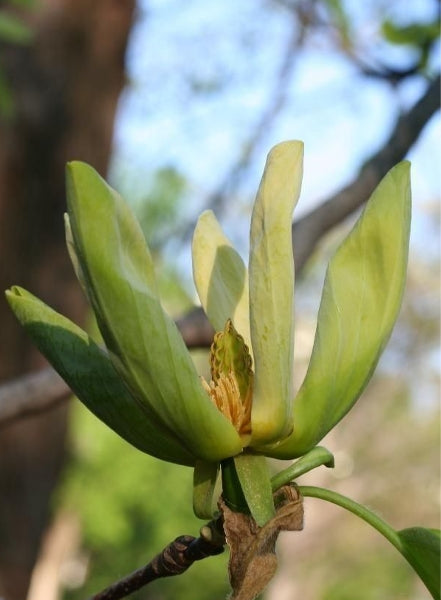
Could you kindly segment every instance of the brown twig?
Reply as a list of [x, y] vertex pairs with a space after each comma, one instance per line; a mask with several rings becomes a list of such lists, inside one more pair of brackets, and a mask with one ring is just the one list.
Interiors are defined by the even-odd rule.
[[[221, 498], [218, 505], [221, 512], [220, 516], [202, 527], [198, 538], [186, 535], [178, 537], [158, 554], [151, 562], [89, 598], [88, 600], [119, 600], [160, 578], [183, 574], [194, 562], [222, 553], [227, 542], [230, 548], [230, 568], [231, 566], [231, 553], [235, 554], [236, 561], [243, 558], [237, 554], [239, 544], [241, 552], [247, 550], [249, 560], [257, 558], [255, 554], [272, 553], [278, 534], [282, 530], [297, 531], [303, 528], [303, 503], [296, 484], [292, 483], [281, 487], [274, 492], [274, 499], [276, 510], [276, 516], [262, 528], [258, 527], [250, 516], [232, 512]], [[248, 536], [248, 540], [244, 539], [241, 545], [240, 535], [236, 532], [235, 541], [231, 544], [231, 537], [237, 524], [241, 524], [241, 532]], [[260, 538], [261, 544], [257, 546], [249, 541], [256, 535]], [[247, 531], [251, 525], [252, 530]]]
[[168, 577], [182, 574], [196, 561], [222, 553], [224, 540], [221, 539], [220, 543], [215, 543], [202, 535], [197, 538], [185, 535], [177, 538], [155, 557], [151, 562], [91, 597], [89, 600], [119, 600], [138, 590], [144, 586], [159, 578]]

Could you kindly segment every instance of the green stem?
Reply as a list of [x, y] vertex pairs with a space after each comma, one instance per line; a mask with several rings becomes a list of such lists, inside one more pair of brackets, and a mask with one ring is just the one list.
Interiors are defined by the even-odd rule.
[[241, 486], [237, 473], [235, 465], [234, 458], [229, 458], [221, 461], [221, 471], [223, 496], [226, 503], [231, 510], [248, 514], [250, 513], [250, 511]]
[[351, 512], [368, 523], [380, 533], [393, 545], [402, 553], [402, 544], [398, 533], [382, 519], [364, 506], [338, 493], [323, 488], [312, 486], [299, 486], [299, 491], [303, 497], [315, 497], [335, 504]]
[[271, 484], [273, 492], [309, 471], [322, 465], [332, 468], [334, 467], [334, 457], [326, 448], [317, 446], [286, 469], [278, 473], [271, 478]]

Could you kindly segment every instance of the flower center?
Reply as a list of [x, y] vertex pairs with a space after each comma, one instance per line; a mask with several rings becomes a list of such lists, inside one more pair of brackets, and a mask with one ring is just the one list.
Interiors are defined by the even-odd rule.
[[210, 361], [212, 381], [208, 384], [203, 380], [204, 387], [217, 407], [234, 426], [243, 440], [245, 446], [251, 433], [251, 415], [253, 382], [252, 359], [243, 338], [235, 329], [230, 319], [228, 318], [224, 330], [215, 334], [210, 353]]

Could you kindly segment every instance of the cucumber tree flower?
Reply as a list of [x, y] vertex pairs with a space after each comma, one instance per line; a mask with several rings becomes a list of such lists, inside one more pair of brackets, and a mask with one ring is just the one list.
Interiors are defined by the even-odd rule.
[[[295, 141], [279, 144], [270, 152], [252, 213], [248, 269], [210, 211], [201, 214], [193, 239], [193, 273], [201, 303], [216, 332], [211, 351], [211, 383], [200, 378], [178, 329], [161, 306], [151, 255], [137, 220], [121, 197], [88, 165], [75, 161], [67, 166], [68, 214], [66, 218], [67, 242], [73, 265], [94, 312], [106, 349], [101, 349], [84, 331], [17, 285], [6, 293], [11, 307], [38, 346], [82, 402], [115, 431], [140, 450], [166, 461], [197, 467], [197, 481], [210, 479], [210, 466], [238, 456], [293, 458], [306, 454], [342, 418], [359, 397], [374, 368], [398, 315], [405, 278], [410, 220], [409, 163], [401, 163], [386, 176], [372, 196], [358, 222], [330, 261], [323, 291], [314, 346], [306, 377], [296, 396], [293, 389], [294, 293], [294, 268], [291, 223], [301, 184], [303, 145]], [[261, 523], [270, 515], [271, 508], [258, 515]], [[246, 466], [238, 474], [243, 485]]]

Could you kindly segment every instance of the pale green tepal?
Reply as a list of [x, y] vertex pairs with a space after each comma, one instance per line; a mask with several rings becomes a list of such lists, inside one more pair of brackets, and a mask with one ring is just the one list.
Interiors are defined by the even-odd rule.
[[409, 164], [405, 161], [392, 169], [379, 185], [353, 229], [330, 261], [323, 291], [314, 346], [307, 375], [296, 396], [293, 389], [293, 316], [294, 270], [291, 217], [299, 195], [302, 175], [303, 144], [294, 140], [277, 145], [269, 154], [252, 214], [248, 269], [210, 211], [201, 214], [193, 239], [193, 273], [202, 306], [217, 333], [210, 354], [212, 381], [208, 384], [199, 377], [179, 331], [161, 306], [150, 253], [136, 219], [124, 201], [90, 166], [76, 161], [67, 166], [68, 215], [66, 219], [66, 238], [74, 268], [93, 309], [107, 351], [102, 350], [85, 332], [17, 285], [5, 293], [14, 312], [44, 354], [82, 402], [103, 421], [138, 449], [161, 459], [195, 467], [195, 512], [201, 516], [209, 515], [210, 496], [220, 461], [226, 474], [231, 460], [250, 510], [261, 525], [274, 513], [264, 455], [282, 459], [299, 457], [310, 451], [351, 408], [370, 378], [398, 314], [405, 282], [410, 224]]

